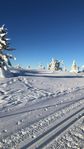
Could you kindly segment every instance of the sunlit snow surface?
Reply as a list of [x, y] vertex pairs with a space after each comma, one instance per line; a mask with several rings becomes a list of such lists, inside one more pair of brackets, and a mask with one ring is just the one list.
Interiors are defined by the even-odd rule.
[[[27, 143], [41, 134], [51, 125], [57, 120], [58, 120], [65, 115], [69, 113], [76, 108], [77, 108], [84, 104], [84, 100], [79, 100], [84, 97], [84, 73], [74, 74], [67, 72], [51, 72], [47, 71], [29, 70], [30, 71], [26, 70], [14, 69], [16, 70], [12, 70], [14, 77], [2, 79], [0, 77], [0, 148], [3, 149], [17, 149], [21, 147], [25, 144]], [[82, 117], [80, 121], [79, 121], [75, 124], [66, 132], [62, 135], [57, 138], [48, 146], [45, 147], [47, 148], [58, 148], [56, 147], [63, 148], [76, 148], [84, 148], [84, 118]]]

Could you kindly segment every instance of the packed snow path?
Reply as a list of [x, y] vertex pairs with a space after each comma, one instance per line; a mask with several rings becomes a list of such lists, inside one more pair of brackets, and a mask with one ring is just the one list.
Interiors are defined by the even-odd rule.
[[0, 147], [3, 149], [10, 149], [12, 148], [19, 149], [40, 136], [41, 135], [51, 127], [58, 122], [62, 121], [62, 117], [68, 116], [69, 118], [69, 114], [74, 114], [74, 108], [77, 112], [78, 109], [82, 107], [83, 109], [84, 101], [84, 78], [82, 77], [77, 76], [65, 77], [57, 77], [49, 75], [50, 76], [44, 77], [40, 76], [21, 76], [7, 79], [3, 80], [0, 80]]
[[32, 148], [38, 149], [43, 148], [48, 144], [54, 139], [62, 133], [69, 127], [74, 123], [78, 120], [76, 119], [80, 119], [83, 115], [84, 117], [84, 108], [80, 108], [82, 109], [79, 109], [74, 112], [74, 109], [72, 113], [74, 114], [69, 114], [69, 115], [62, 118], [61, 117], [61, 122], [59, 119], [59, 123], [56, 124], [56, 121], [55, 124], [41, 135], [39, 136], [28, 144], [21, 148], [22, 149], [26, 149], [24, 148], [32, 149], [30, 148], [34, 149]]

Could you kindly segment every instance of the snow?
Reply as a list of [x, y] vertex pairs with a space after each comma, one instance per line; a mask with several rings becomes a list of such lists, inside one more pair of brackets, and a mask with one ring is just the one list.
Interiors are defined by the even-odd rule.
[[1, 68], [0, 69], [0, 78], [1, 78], [13, 77], [13, 75], [9, 70], [5, 70]]
[[[77, 74], [66, 72], [52, 72], [44, 70], [29, 70], [17, 69], [13, 68], [10, 72], [14, 75], [13, 76], [9, 78], [0, 78], [0, 148], [4, 149], [19, 148], [31, 141], [44, 132], [57, 121], [59, 121], [62, 117], [80, 107], [84, 105], [84, 75], [83, 73]], [[79, 121], [70, 128], [71, 129], [66, 131], [64, 135], [60, 135], [59, 138], [53, 141], [52, 146], [53, 149], [57, 146], [61, 144], [64, 144], [68, 148], [72, 148], [72, 144], [78, 148], [82, 147], [80, 146], [84, 147], [83, 143], [84, 137], [82, 132], [84, 132], [84, 118], [81, 118], [80, 123]], [[74, 141], [74, 135], [76, 140], [80, 142], [78, 147]], [[74, 134], [72, 130], [76, 130]], [[48, 148], [51, 148], [51, 145], [49, 145]]]
[[71, 149], [69, 148], [73, 149], [71, 148], [75, 149], [79, 149], [82, 148], [83, 149], [84, 147], [84, 132], [82, 128], [84, 125], [84, 117], [82, 118], [80, 118], [82, 119], [77, 122], [79, 123], [77, 123], [65, 133], [59, 138], [58, 138], [48, 146], [47, 145], [46, 149], [51, 149], [58, 148], [63, 149], [61, 148], [65, 149], [63, 148]]

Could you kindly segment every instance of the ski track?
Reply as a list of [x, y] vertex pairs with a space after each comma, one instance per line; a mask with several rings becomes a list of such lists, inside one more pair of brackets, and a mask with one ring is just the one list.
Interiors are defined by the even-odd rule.
[[26, 145], [21, 148], [22, 149], [28, 148], [29, 149], [34, 148], [39, 149], [40, 148], [44, 148], [48, 143], [49, 145], [49, 141], [50, 142], [55, 138], [61, 134], [63, 132], [74, 123], [77, 121], [77, 116], [78, 118], [78, 119], [82, 117], [83, 115], [84, 117], [84, 109], [82, 108], [78, 110], [77, 110], [71, 114], [67, 117], [66, 117], [62, 120], [60, 120], [62, 121], [56, 124], [55, 122], [55, 125], [50, 128], [50, 129], [46, 131], [41, 135], [40, 135], [35, 139], [33, 141], [29, 142], [30, 143]]
[[[50, 77], [52, 78], [44, 77], [39, 77], [29, 76], [31, 77], [23, 76], [18, 76], [20, 77], [9, 78], [0, 80], [0, 148], [3, 149], [9, 149], [13, 148], [18, 149], [29, 142], [25, 141], [28, 138], [30, 142], [45, 131], [54, 123], [58, 120], [59, 121], [64, 115], [68, 114], [72, 111], [73, 113], [74, 109], [76, 109], [83, 105], [84, 105], [84, 82], [83, 78], [56, 78]], [[67, 142], [63, 139], [65, 138], [59, 136], [59, 140], [60, 140], [62, 144], [65, 141], [65, 147]], [[52, 145], [54, 149], [57, 145], [56, 140]], [[68, 132], [64, 134], [68, 136], [69, 136]], [[69, 141], [67, 146], [71, 145]], [[51, 149], [51, 146], [47, 146], [50, 148]], [[59, 148], [61, 149], [61, 145]], [[67, 149], [69, 148], [68, 146]]]

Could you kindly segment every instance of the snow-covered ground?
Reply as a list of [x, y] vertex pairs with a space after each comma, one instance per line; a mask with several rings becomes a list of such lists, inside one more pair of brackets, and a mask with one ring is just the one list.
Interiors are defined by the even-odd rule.
[[59, 148], [62, 149], [71, 149], [69, 148], [74, 149], [84, 149], [84, 117], [82, 117], [76, 124], [75, 123], [73, 127], [72, 125], [72, 129], [71, 127], [68, 131], [58, 138], [55, 139], [51, 144], [46, 147], [46, 149], [56, 149], [54, 148], [59, 149]]
[[[16, 69], [11, 71], [14, 73], [14, 77], [2, 79], [0, 77], [0, 149], [14, 149], [27, 148], [25, 145], [32, 142], [32, 140], [34, 140], [61, 120], [70, 114], [76, 112], [73, 110], [76, 110], [80, 108], [83, 108], [84, 104], [84, 74], [80, 73], [78, 74], [74, 74], [67, 72], [51, 72], [47, 71], [29, 70], [24, 70]], [[84, 118], [82, 115], [80, 119], [79, 119], [65, 131], [56, 138], [51, 142], [45, 146], [46, 149], [49, 148], [61, 148], [67, 148], [65, 149], [71, 148], [69, 149], [76, 148], [74, 149], [84, 148]]]

